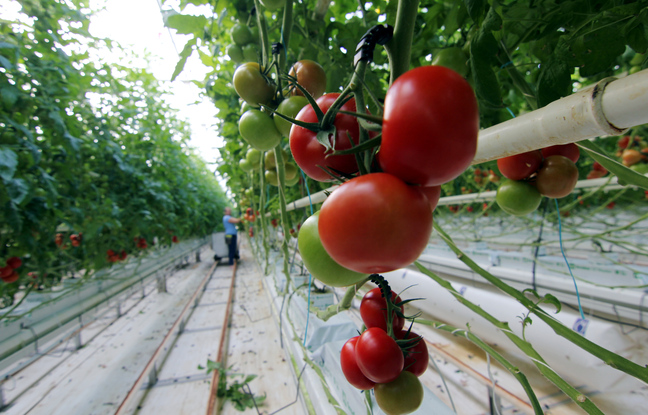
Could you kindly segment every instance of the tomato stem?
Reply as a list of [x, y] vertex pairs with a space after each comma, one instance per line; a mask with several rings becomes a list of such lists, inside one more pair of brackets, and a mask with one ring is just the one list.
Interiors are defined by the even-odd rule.
[[386, 279], [381, 275], [377, 274], [373, 274], [369, 276], [369, 280], [375, 284], [380, 287], [381, 293], [386, 303], [386, 312], [387, 334], [391, 337], [395, 339], [395, 334], [393, 328], [393, 316], [396, 312], [397, 307], [392, 300], [392, 291]]
[[388, 55], [390, 67], [390, 86], [396, 78], [410, 69], [410, 64], [411, 48], [416, 17], [418, 12], [419, 0], [399, 0], [398, 3], [395, 23], [393, 37], [385, 46]]
[[268, 63], [268, 59], [269, 39], [266, 21], [262, 11], [263, 9], [260, 4], [259, 0], [254, 0], [254, 4], [256, 12], [257, 24], [259, 28], [261, 41], [262, 57], [262, 66], [266, 67]]

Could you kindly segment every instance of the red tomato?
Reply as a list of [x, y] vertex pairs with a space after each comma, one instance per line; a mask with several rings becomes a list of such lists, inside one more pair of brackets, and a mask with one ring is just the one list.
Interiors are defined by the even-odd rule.
[[[387, 321], [386, 302], [379, 287], [377, 287], [366, 293], [361, 302], [360, 313], [366, 328], [377, 327], [387, 331]], [[399, 316], [394, 311], [392, 314], [392, 325], [394, 333], [398, 333], [404, 327], [404, 318]], [[398, 303], [402, 301], [400, 297], [394, 292], [392, 291], [391, 295], [393, 303]], [[402, 314], [404, 310], [401, 305], [400, 310]]]
[[[316, 133], [305, 128], [294, 125], [290, 132], [289, 138], [291, 151], [296, 162], [306, 175], [315, 180], [324, 182], [333, 180], [333, 178], [318, 166], [327, 167], [350, 175], [358, 171], [355, 155], [338, 155], [327, 157], [330, 153], [325, 148], [316, 138]], [[351, 149], [352, 145], [349, 139], [349, 134], [356, 145], [359, 140], [359, 126], [356, 118], [349, 115], [337, 114], [334, 121], [336, 132], [334, 149], [339, 150]], [[298, 114], [296, 119], [305, 122], [314, 123], [318, 121], [312, 106], [307, 104]], [[316, 102], [323, 112], [326, 113], [340, 93], [330, 93], [318, 98]], [[341, 107], [341, 110], [355, 112], [356, 110], [355, 100], [351, 99]]]
[[431, 210], [434, 211], [437, 205], [440, 198], [441, 192], [441, 186], [421, 186], [417, 188], [427, 197]]
[[0, 279], [1, 279], [6, 283], [11, 283], [15, 282], [19, 279], [19, 275], [13, 268], [11, 272], [11, 273], [5, 277], [6, 276], [1, 277]]
[[606, 168], [602, 166], [599, 162], [595, 161], [592, 166], [593, 170], [598, 171], [605, 173], [607, 173], [608, 172]]
[[539, 169], [542, 162], [542, 153], [536, 149], [532, 151], [523, 153], [498, 159], [497, 162], [498, 168], [503, 176], [511, 180], [522, 180], [527, 178], [537, 171]]
[[408, 371], [419, 377], [426, 371], [429, 361], [429, 355], [426, 343], [417, 333], [410, 332], [408, 336], [406, 329], [395, 335], [399, 339], [412, 339], [411, 344], [407, 344], [405, 353], [404, 370]]
[[579, 149], [577, 145], [573, 143], [562, 145], [556, 145], [548, 147], [541, 149], [542, 157], [546, 158], [552, 155], [561, 155], [569, 158], [572, 162], [576, 163], [579, 159], [580, 153]]
[[383, 330], [376, 327], [372, 327], [363, 332], [356, 344], [356, 361], [363, 374], [370, 380], [377, 383], [386, 383], [395, 380], [403, 370], [404, 360], [403, 354], [396, 341]]
[[578, 180], [578, 170], [575, 164], [566, 157], [558, 155], [554, 155], [548, 157], [544, 160], [540, 169], [538, 172], [535, 185], [537, 189], [541, 194], [550, 198], [561, 198], [570, 194], [573, 190]]
[[355, 351], [357, 342], [360, 336], [356, 336], [347, 341], [342, 348], [340, 356], [341, 368], [348, 382], [357, 389], [364, 390], [368, 390], [374, 387], [375, 383], [367, 378], [362, 372], [357, 364]]
[[386, 173], [373, 173], [354, 178], [344, 183], [329, 196], [322, 206], [318, 226], [319, 235], [324, 248], [337, 263], [348, 269], [367, 274], [386, 272], [407, 266], [419, 257], [427, 245], [432, 231], [432, 214], [428, 200], [419, 190]]
[[4, 279], [5, 278], [9, 277], [14, 271], [14, 267], [13, 269], [12, 267], [8, 265], [4, 267], [0, 267], [0, 278]]
[[390, 87], [385, 98], [380, 156], [380, 164], [383, 171], [395, 175], [405, 182], [431, 186], [443, 184], [459, 176], [472, 162], [476, 153], [479, 124], [478, 106], [473, 90], [463, 77], [451, 69], [440, 66], [423, 66], [411, 70], [400, 76]]
[[22, 261], [19, 257], [15, 257], [15, 256], [10, 258], [5, 262], [7, 263], [5, 264], [14, 269], [18, 268], [22, 265]]

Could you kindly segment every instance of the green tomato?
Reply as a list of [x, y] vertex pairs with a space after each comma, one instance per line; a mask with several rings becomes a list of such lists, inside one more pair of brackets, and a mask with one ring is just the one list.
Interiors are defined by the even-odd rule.
[[258, 63], [254, 62], [248, 62], [239, 66], [236, 70], [233, 77], [233, 83], [236, 91], [241, 98], [253, 106], [259, 106], [259, 104], [267, 104], [273, 99], [275, 91], [275, 87], [268, 83], [267, 77], [264, 77]]
[[[275, 155], [274, 151], [268, 151], [265, 155], [264, 163], [266, 169], [275, 169], [277, 164], [276, 163]], [[287, 162], [290, 156], [288, 152], [284, 150], [282, 150], [282, 152], [284, 164]]]
[[246, 159], [241, 159], [239, 162], [239, 166], [243, 171], [247, 172], [251, 172], [253, 169], [253, 167], [251, 163]]
[[267, 10], [272, 11], [276, 10], [284, 6], [286, 2], [286, 0], [260, 0], [261, 3]]
[[252, 33], [249, 28], [249, 27], [240, 23], [236, 23], [238, 24], [234, 25], [230, 32], [231, 38], [234, 43], [239, 46], [243, 46], [253, 41], [254, 39]]
[[251, 43], [242, 47], [242, 53], [245, 60], [251, 62], [257, 62], [259, 59], [259, 49], [257, 45], [253, 43]]
[[451, 69], [458, 73], [464, 78], [468, 73], [468, 57], [460, 47], [450, 47], [449, 48], [441, 49], [434, 57], [432, 61], [432, 65], [443, 66]]
[[396, 380], [386, 383], [374, 385], [374, 392], [376, 401], [381, 409], [388, 415], [402, 415], [411, 413], [417, 410], [423, 401], [424, 392], [422, 384], [414, 374], [408, 371], [403, 371]]
[[293, 186], [298, 183], [300, 178], [299, 175], [295, 175], [295, 177], [291, 179], [286, 179], [285, 184], [287, 186]]
[[300, 254], [303, 262], [306, 267], [313, 276], [325, 284], [331, 286], [340, 287], [355, 284], [366, 278], [368, 274], [359, 273], [343, 267], [333, 260], [324, 248], [320, 240], [318, 229], [319, 211], [307, 219], [303, 224], [298, 235], [298, 245]]
[[[308, 100], [303, 96], [293, 96], [282, 101], [277, 108], [277, 112], [281, 113], [281, 114], [294, 119], [302, 108], [308, 104]], [[276, 115], [273, 118], [277, 128], [282, 135], [287, 137], [293, 124], [290, 122]]]
[[292, 180], [296, 177], [298, 172], [297, 168], [294, 164], [288, 163], [284, 165], [284, 168], [286, 181], [291, 180]]
[[265, 181], [269, 184], [277, 187], [279, 186], [279, 182], [278, 177], [276, 170], [266, 170], [264, 173]]
[[496, 201], [500, 208], [511, 215], [518, 216], [524, 216], [536, 210], [540, 204], [542, 196], [538, 190], [532, 185], [526, 182], [510, 180], [506, 179], [498, 188], [496, 196]]
[[645, 174], [644, 175], [648, 173], [648, 164], [644, 163], [638, 163], [629, 167], [630, 169], [635, 171], [641, 174]]
[[260, 166], [261, 156], [261, 151], [258, 150], [254, 148], [250, 148], [247, 152], [246, 154], [246, 158], [255, 169]]
[[242, 62], [244, 62], [244, 56], [241, 47], [235, 44], [230, 44], [227, 48], [226, 54], [229, 56], [231, 60], [238, 64]]
[[243, 138], [254, 148], [261, 151], [267, 151], [273, 148], [279, 144], [282, 138], [280, 134], [277, 130], [271, 117], [261, 111], [252, 109], [245, 112], [241, 117], [239, 121], [239, 131]]

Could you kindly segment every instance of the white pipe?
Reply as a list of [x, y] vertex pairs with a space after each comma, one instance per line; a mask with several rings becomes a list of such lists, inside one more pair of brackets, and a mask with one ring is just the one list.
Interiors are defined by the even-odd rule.
[[[473, 165], [553, 145], [570, 143], [607, 135], [619, 135], [631, 127], [648, 123], [648, 69], [619, 79], [605, 78], [595, 85], [553, 102], [542, 108], [480, 131], [477, 152]], [[332, 192], [337, 186], [314, 194], [310, 198], [306, 197], [288, 204], [287, 209], [292, 210], [323, 202], [326, 198], [326, 193]], [[453, 204], [464, 200], [479, 201], [492, 200], [496, 192], [485, 192], [464, 198], [464, 195], [441, 199], [440, 205]], [[603, 185], [608, 178], [580, 181], [576, 188], [596, 187]], [[616, 177], [611, 184], [616, 185]]]

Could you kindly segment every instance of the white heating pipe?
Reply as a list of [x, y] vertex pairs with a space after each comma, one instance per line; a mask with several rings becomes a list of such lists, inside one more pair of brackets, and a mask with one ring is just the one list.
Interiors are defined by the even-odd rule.
[[[605, 78], [598, 83], [569, 96], [553, 102], [542, 108], [480, 131], [476, 156], [472, 164], [478, 164], [503, 157], [559, 144], [565, 144], [602, 136], [621, 134], [629, 128], [648, 123], [648, 69], [622, 78]], [[337, 186], [314, 194], [310, 198], [306, 197], [287, 204], [288, 210], [309, 206], [311, 200], [314, 205], [323, 202], [326, 198], [326, 192], [331, 193]], [[478, 195], [451, 196], [457, 199], [442, 198], [439, 205], [452, 204], [464, 199], [472, 201], [491, 200], [496, 192], [485, 192]], [[601, 186], [608, 178], [579, 182], [577, 188]], [[615, 178], [613, 184], [617, 187]]]

